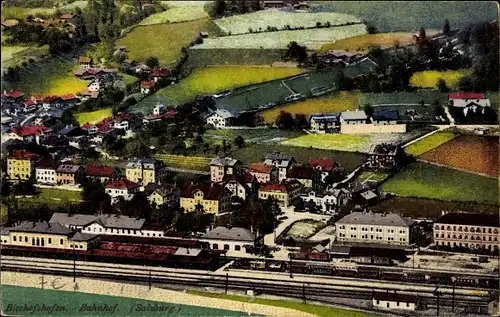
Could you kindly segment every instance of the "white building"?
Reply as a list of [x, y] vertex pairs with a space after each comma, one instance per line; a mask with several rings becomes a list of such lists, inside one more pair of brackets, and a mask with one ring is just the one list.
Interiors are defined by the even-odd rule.
[[105, 190], [106, 193], [112, 197], [112, 203], [116, 203], [118, 201], [119, 197], [123, 197], [127, 202], [133, 198], [134, 194], [138, 192], [140, 188], [140, 184], [131, 181], [126, 179], [120, 179], [110, 183], [106, 185]]
[[250, 188], [246, 182], [244, 181], [243, 177], [239, 177], [232, 175], [227, 177], [223, 180], [224, 184], [224, 187], [230, 191], [232, 195], [232, 197], [236, 196], [242, 198], [240, 199], [246, 200], [246, 199], [250, 193]]
[[98, 83], [100, 82], [96, 80], [92, 82], [91, 82], [88, 87], [88, 91], [91, 92], [99, 92], [101, 87], [100, 83]]
[[413, 219], [405, 218], [396, 214], [388, 214], [368, 212], [354, 212], [346, 216], [336, 222], [336, 238], [339, 243], [370, 243], [398, 245], [408, 246], [416, 240], [417, 230], [416, 223]]
[[156, 105], [153, 109], [153, 115], [160, 115], [166, 112], [166, 108], [165, 105], [161, 104]]
[[324, 213], [330, 214], [334, 214], [337, 207], [344, 206], [348, 203], [350, 195], [349, 191], [345, 189], [333, 189], [321, 192], [316, 191], [311, 188], [303, 188], [301, 194], [298, 196], [306, 203], [311, 201], [315, 203], [318, 208]]
[[234, 125], [234, 122], [237, 117], [227, 110], [219, 109], [206, 117], [207, 124], [213, 125], [215, 128], [219, 129], [229, 127]]
[[237, 168], [241, 166], [241, 161], [228, 157], [223, 158], [214, 158], [210, 163], [210, 168], [211, 182], [217, 183], [223, 180], [224, 176], [229, 175], [234, 175]]
[[117, 129], [121, 129], [125, 131], [126, 132], [130, 129], [129, 122], [127, 119], [121, 119], [119, 120], [113, 121], [112, 126], [110, 127]]
[[263, 244], [263, 236], [253, 233], [250, 229], [235, 227], [230, 228], [226, 227], [220, 226], [209, 231], [199, 239], [202, 242], [206, 242], [209, 244], [209, 248], [213, 250], [226, 250], [230, 256], [247, 254], [247, 247], [250, 247]]
[[40, 184], [47, 184], [54, 185], [57, 183], [56, 176], [56, 170], [58, 166], [57, 162], [51, 158], [44, 158], [36, 164], [35, 169], [35, 174], [36, 182]]
[[288, 156], [278, 152], [273, 152], [275, 153], [267, 154], [264, 161], [265, 166], [266, 165], [275, 166], [278, 168], [278, 182], [281, 182], [282, 180], [286, 179], [288, 171], [296, 161], [292, 156]]
[[332, 132], [336, 130], [339, 126], [339, 113], [317, 113], [311, 115], [310, 120], [311, 131], [318, 132]]
[[372, 301], [373, 307], [385, 310], [395, 310], [414, 311], [418, 309], [419, 300], [418, 296], [412, 295], [392, 293], [375, 292]]
[[343, 124], [365, 124], [368, 118], [365, 112], [360, 110], [356, 110], [354, 111], [345, 111], [341, 113], [340, 119], [340, 123]]

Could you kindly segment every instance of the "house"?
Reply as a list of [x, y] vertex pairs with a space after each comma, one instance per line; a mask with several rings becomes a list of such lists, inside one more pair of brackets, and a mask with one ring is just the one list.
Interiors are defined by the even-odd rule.
[[367, 159], [367, 163], [368, 167], [373, 168], [386, 168], [388, 169], [396, 167], [399, 163], [402, 157], [402, 152], [400, 147], [395, 145], [389, 144], [373, 144], [370, 148]]
[[249, 168], [248, 171], [259, 183], [276, 183], [278, 180], [278, 169], [276, 166], [272, 165], [267, 165], [263, 163], [252, 163]]
[[65, 126], [67, 127], [63, 128], [57, 132], [57, 135], [68, 138], [78, 137], [87, 135], [87, 131], [79, 127], [75, 126]]
[[116, 180], [109, 183], [105, 186], [105, 192], [111, 196], [112, 202], [113, 204], [117, 202], [122, 196], [124, 200], [128, 201], [132, 199], [135, 193], [139, 192], [140, 184], [136, 183], [125, 178], [121, 178], [123, 179]]
[[56, 180], [57, 184], [62, 185], [67, 185], [74, 186], [78, 184], [81, 180], [84, 175], [85, 171], [81, 165], [65, 164], [61, 164], [56, 170]]
[[92, 93], [92, 92], [96, 92], [100, 91], [101, 87], [101, 85], [99, 81], [97, 80], [93, 80], [88, 86], [88, 91]]
[[417, 237], [418, 232], [416, 222], [410, 218], [406, 218], [396, 214], [391, 214], [367, 212], [354, 212], [335, 222], [336, 232], [336, 241], [344, 244], [353, 243], [364, 243], [409, 246], [415, 242]]
[[374, 292], [373, 294], [372, 301], [373, 307], [385, 310], [395, 310], [414, 311], [419, 308], [419, 295], [402, 294], [387, 292]]
[[211, 184], [185, 184], [182, 190], [180, 198], [180, 207], [187, 211], [194, 211], [200, 208], [207, 213], [211, 213], [218, 215], [223, 212], [227, 211], [230, 205], [231, 192], [222, 185], [213, 183]]
[[25, 150], [14, 150], [11, 156], [7, 157], [7, 177], [12, 180], [16, 180], [19, 179], [24, 181], [29, 179], [35, 175], [35, 167], [36, 163], [39, 159], [38, 155], [32, 153]]
[[10, 228], [6, 228], [6, 238], [4, 238], [4, 232], [2, 232], [2, 240], [7, 241], [6, 245], [12, 245], [24, 247], [51, 248], [55, 249], [78, 250], [83, 251], [94, 248], [99, 242], [99, 235], [84, 234], [79, 231], [73, 230], [57, 223], [43, 222], [37, 222], [25, 221], [17, 226]]
[[364, 57], [364, 58], [353, 61], [350, 64], [343, 68], [343, 72], [346, 77], [356, 82], [360, 78], [364, 77], [368, 75], [377, 72], [378, 64], [368, 57]]
[[329, 174], [333, 173], [336, 177], [341, 177], [345, 174], [345, 170], [341, 168], [340, 167], [338, 163], [333, 160], [334, 159], [323, 157], [325, 158], [311, 158], [309, 162], [308, 163], [309, 166], [315, 169], [320, 172], [321, 176], [321, 181], [325, 181], [324, 180]]
[[110, 127], [116, 129], [120, 130], [124, 130], [126, 132], [130, 131], [130, 129], [129, 120], [126, 118], [120, 118], [113, 120], [111, 124], [110, 122]]
[[2, 97], [12, 102], [20, 102], [22, 98], [25, 95], [20, 91], [11, 89], [8, 93], [5, 89], [2, 95]]
[[69, 142], [66, 137], [61, 136], [57, 135], [49, 135], [42, 140], [41, 145], [42, 145], [47, 148], [65, 147], [69, 145]]
[[379, 198], [375, 191], [368, 189], [368, 190], [361, 192], [360, 195], [361, 200], [364, 205], [372, 205], [377, 203]]
[[167, 68], [155, 67], [152, 70], [151, 74], [151, 78], [152, 76], [155, 83], [165, 78], [168, 78], [170, 73], [168, 69]]
[[150, 183], [157, 183], [163, 181], [167, 171], [165, 164], [161, 161], [154, 158], [143, 158], [128, 162], [126, 166], [126, 178], [131, 181], [142, 184], [144, 187]]
[[78, 60], [79, 64], [81, 69], [90, 69], [92, 65], [92, 58], [84, 56], [80, 56]]
[[91, 124], [87, 122], [80, 127], [84, 130], [90, 135], [97, 133], [99, 131], [99, 127], [97, 125], [93, 124]]
[[265, 157], [264, 163], [265, 165], [274, 166], [278, 168], [278, 182], [280, 182], [285, 179], [288, 171], [292, 166], [292, 165], [297, 163], [295, 159], [292, 156], [288, 156], [279, 152], [273, 152], [275, 153], [267, 154]]
[[451, 107], [462, 109], [465, 116], [469, 110], [476, 112], [476, 110], [483, 110], [487, 107], [491, 107], [490, 99], [487, 99], [483, 93], [449, 93], [448, 96], [448, 105]]
[[55, 95], [51, 96], [46, 96], [43, 100], [42, 106], [44, 110], [49, 110], [53, 108], [58, 108], [62, 106], [64, 102], [60, 96], [56, 96]]
[[291, 180], [295, 180], [299, 182], [304, 186], [309, 188], [314, 186], [318, 184], [321, 180], [321, 175], [315, 168], [308, 166], [293, 166], [288, 170], [286, 178]]
[[92, 165], [88, 164], [86, 168], [86, 176], [87, 178], [95, 181], [99, 180], [100, 182], [104, 184], [114, 180], [118, 178], [117, 172], [115, 168], [110, 166], [104, 166]]
[[322, 213], [329, 214], [336, 214], [336, 208], [344, 206], [348, 203], [350, 194], [346, 189], [315, 190], [311, 188], [303, 188], [300, 192], [298, 196], [305, 202], [303, 203], [313, 202]]
[[97, 99], [101, 95], [100, 91], [95, 91], [91, 92], [87, 89], [83, 89], [80, 93], [83, 101], [91, 99]]
[[397, 124], [399, 119], [399, 115], [397, 111], [395, 110], [374, 110], [372, 116], [372, 123], [380, 125], [393, 125]]
[[64, 104], [69, 105], [67, 106], [72, 106], [81, 102], [80, 98], [73, 94], [66, 94], [62, 96], [61, 97], [61, 98]]
[[320, 56], [318, 56], [320, 60], [324, 63], [328, 65], [346, 65], [348, 64], [357, 57], [357, 54], [355, 53], [339, 50], [331, 50]]
[[21, 103], [22, 107], [22, 111], [25, 113], [33, 112], [37, 110], [38, 108], [38, 106], [33, 100], [29, 99], [27, 100], [25, 100]]
[[206, 117], [206, 121], [208, 125], [212, 125], [216, 128], [218, 129], [222, 129], [228, 127], [234, 126], [237, 118], [237, 116], [230, 112], [226, 110], [222, 109], [219, 109], [214, 112], [210, 114]]
[[354, 111], [345, 111], [341, 113], [340, 120], [341, 124], [362, 124], [366, 123], [367, 119], [368, 119], [366, 114], [364, 111], [356, 110]]
[[158, 104], [154, 106], [153, 111], [153, 115], [160, 115], [166, 112], [167, 110], [166, 106], [162, 104]]
[[222, 182], [223, 178], [227, 175], [231, 175], [235, 174], [237, 169], [242, 165], [241, 161], [228, 157], [222, 158], [218, 157], [211, 160], [210, 164], [210, 168], [211, 182], [216, 183]]
[[210, 230], [200, 238], [200, 241], [208, 243], [210, 249], [215, 250], [225, 250], [231, 255], [243, 255], [250, 252], [252, 247], [256, 246], [260, 246], [264, 244], [263, 237], [257, 233], [257, 234], [246, 228], [234, 227], [227, 227], [219, 226], [211, 230]]
[[42, 140], [52, 132], [52, 130], [48, 128], [43, 125], [25, 125], [13, 128], [13, 133], [18, 136], [22, 138], [25, 143], [34, 142], [40, 144]]
[[261, 184], [259, 188], [259, 199], [267, 199], [270, 197], [276, 199], [278, 203], [278, 205], [285, 208], [291, 205], [293, 199], [298, 196], [299, 192], [302, 187], [301, 183], [294, 181], [277, 184]]
[[499, 244], [499, 234], [500, 226], [498, 214], [466, 213], [468, 212], [450, 212], [442, 215], [439, 219], [435, 221], [433, 229], [434, 243], [437, 247], [463, 248], [472, 251], [476, 251], [485, 250], [498, 252]]
[[56, 170], [59, 164], [51, 157], [45, 157], [35, 164], [35, 172], [36, 182], [40, 184], [44, 184], [55, 185], [57, 184], [56, 175]]
[[337, 131], [339, 127], [340, 122], [339, 121], [339, 113], [317, 113], [310, 116], [310, 121], [311, 131], [329, 133]]
[[231, 175], [227, 175], [223, 178], [222, 185], [231, 192], [231, 197], [238, 197], [245, 201], [250, 193], [250, 187], [247, 183], [247, 181], [243, 175], [233, 174]]
[[171, 206], [177, 206], [180, 194], [180, 189], [174, 185], [170, 184], [148, 184], [145, 189], [146, 194], [150, 203], [151, 204], [155, 203], [156, 207], [159, 207], [164, 205]]
[[152, 3], [142, 3], [141, 6], [141, 10], [144, 10], [148, 8], [154, 8], [155, 5]]
[[141, 93], [144, 94], [148, 94], [154, 90], [155, 86], [155, 81], [141, 81], [140, 85]]

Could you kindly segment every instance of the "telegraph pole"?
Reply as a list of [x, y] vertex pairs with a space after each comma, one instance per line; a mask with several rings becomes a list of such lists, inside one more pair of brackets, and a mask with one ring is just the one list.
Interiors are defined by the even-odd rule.
[[434, 291], [435, 295], [436, 293], [437, 299], [437, 317], [439, 317], [440, 303], [440, 293], [438, 289], [439, 289], [439, 284]]
[[228, 273], [226, 273], [226, 278], [225, 289], [225, 293], [227, 296], [228, 288]]
[[305, 287], [305, 283], [303, 283], [302, 293], [303, 299], [303, 303], [306, 304], [306, 296]]
[[290, 257], [289, 271], [290, 277], [291, 278], [293, 278], [292, 271], [292, 258]]
[[73, 274], [74, 282], [76, 282], [76, 258], [75, 247], [73, 243], [73, 267], [74, 271]]
[[152, 282], [151, 269], [149, 271], [148, 285], [149, 283], [149, 290], [151, 290], [152, 286]]
[[453, 282], [453, 287], [452, 302], [452, 312], [456, 311], [455, 310], [455, 282]]

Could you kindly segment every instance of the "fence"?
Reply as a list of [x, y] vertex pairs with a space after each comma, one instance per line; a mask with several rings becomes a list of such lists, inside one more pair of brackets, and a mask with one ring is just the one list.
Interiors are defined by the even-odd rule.
[[388, 125], [368, 124], [342, 124], [341, 127], [341, 134], [358, 134], [381, 133], [406, 133], [406, 124], [392, 124]]

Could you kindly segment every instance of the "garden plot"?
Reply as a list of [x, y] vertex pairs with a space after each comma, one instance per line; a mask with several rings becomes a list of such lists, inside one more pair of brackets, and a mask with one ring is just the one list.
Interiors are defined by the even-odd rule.
[[199, 5], [179, 6], [175, 6], [169, 7], [166, 11], [154, 14], [141, 21], [138, 25], [149, 25], [167, 23], [181, 22], [195, 20], [208, 17], [208, 13], [204, 9], [204, 4]]
[[325, 44], [338, 40], [367, 33], [364, 24], [356, 24], [355, 25], [341, 26], [329, 28], [313, 29], [285, 31], [269, 32], [265, 32], [257, 34], [246, 34], [220, 37], [209, 39], [204, 39], [204, 43], [193, 46], [192, 49], [229, 49], [233, 48], [248, 49], [256, 48], [267, 49], [285, 49], [291, 41], [295, 41], [301, 45], [305, 45], [309, 49], [315, 50], [320, 48]]
[[235, 15], [230, 17], [226, 17], [213, 21], [226, 33], [230, 33], [234, 35], [250, 33], [250, 29], [255, 32], [262, 31], [266, 31], [268, 27], [275, 27], [281, 30], [285, 27], [296, 28], [302, 27], [307, 28], [316, 27], [317, 21], [324, 25], [328, 23], [332, 26], [340, 25], [344, 25], [348, 23], [363, 23], [360, 19], [352, 15], [340, 13], [330, 12], [309, 13], [303, 12], [284, 11], [275, 9], [263, 10], [241, 15]]
[[321, 229], [325, 227], [325, 223], [321, 221], [318, 221], [310, 219], [304, 219], [306, 220], [301, 220], [294, 223], [291, 228], [287, 231], [284, 237], [290, 237], [294, 239], [306, 239], [312, 236]]
[[429, 70], [414, 73], [410, 79], [410, 83], [412, 87], [429, 88], [436, 88], [437, 82], [441, 79], [445, 80], [447, 86], [452, 88], [456, 88], [459, 80], [466, 75], [467, 71], [465, 70], [449, 70], [443, 71]]

